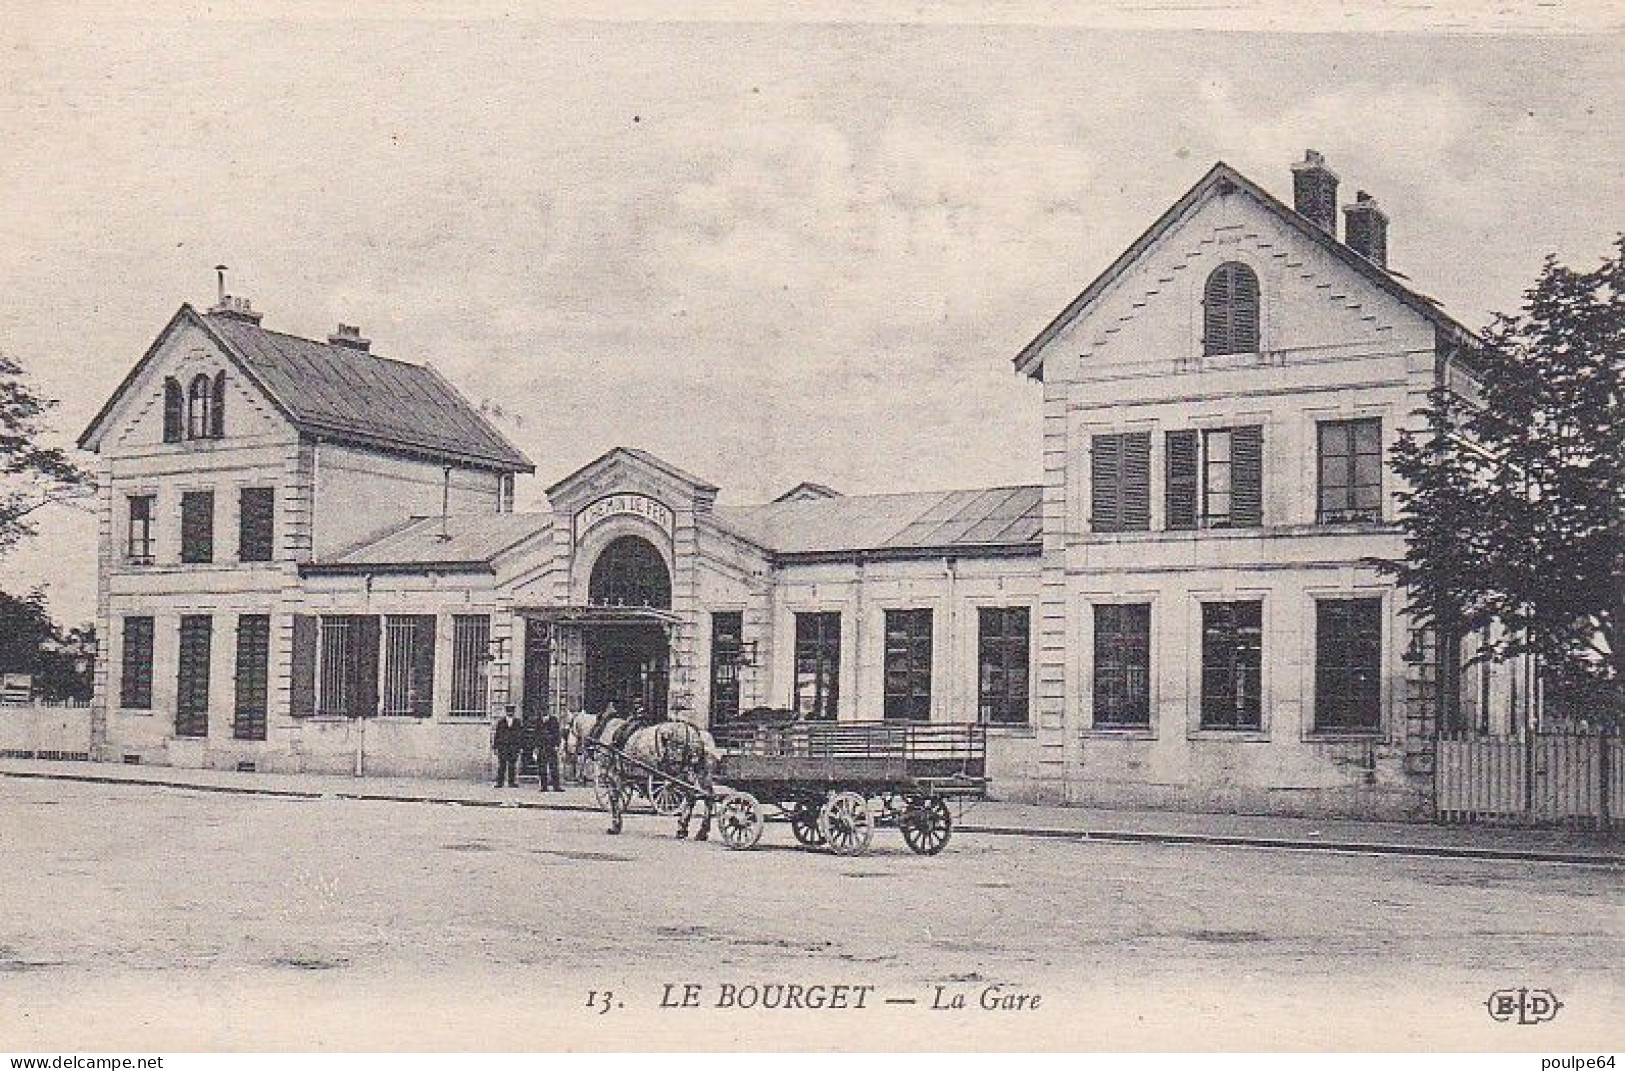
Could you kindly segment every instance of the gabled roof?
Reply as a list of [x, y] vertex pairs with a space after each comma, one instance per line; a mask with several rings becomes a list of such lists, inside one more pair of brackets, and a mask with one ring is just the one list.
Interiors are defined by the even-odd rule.
[[551, 514], [531, 511], [526, 513], [459, 514], [410, 518], [407, 522], [328, 557], [301, 567], [301, 572], [314, 575], [399, 571], [494, 572], [497, 559], [550, 527]]
[[1041, 350], [1080, 315], [1150, 247], [1198, 205], [1215, 194], [1239, 192], [1250, 197], [1353, 270], [1435, 324], [1437, 328], [1456, 341], [1471, 342], [1477, 335], [1446, 313], [1435, 299], [1412, 289], [1394, 273], [1366, 259], [1227, 164], [1220, 160], [1184, 195], [1165, 212], [1053, 320], [1012, 359], [1018, 372], [1042, 379]]
[[264, 329], [258, 323], [230, 313], [200, 314], [185, 304], [80, 437], [82, 447], [93, 439], [114, 407], [157, 353], [163, 339], [182, 323], [192, 323], [209, 335], [235, 364], [301, 433], [511, 472], [533, 472], [533, 464], [470, 405], [462, 395], [433, 368], [380, 357], [369, 352]]
[[1041, 486], [1024, 485], [980, 490], [919, 492], [776, 501], [760, 505], [716, 507], [712, 514], [721, 525], [780, 557], [812, 556], [833, 557], [868, 554], [905, 556], [922, 553], [965, 553], [1037, 552], [1041, 543]]
[[644, 450], [621, 446], [617, 446], [558, 481], [546, 489], [546, 494], [550, 496], [595, 468], [606, 464], [619, 457], [629, 458], [657, 470], [698, 491], [713, 494], [719, 490], [716, 486]]
[[772, 500], [776, 503], [790, 501], [823, 499], [841, 497], [841, 493], [826, 485], [810, 481], [802, 481]]

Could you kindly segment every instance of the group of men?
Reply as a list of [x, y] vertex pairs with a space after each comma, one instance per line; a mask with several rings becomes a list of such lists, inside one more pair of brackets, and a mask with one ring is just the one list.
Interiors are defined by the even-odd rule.
[[533, 727], [525, 725], [510, 703], [494, 728], [492, 745], [498, 760], [495, 788], [517, 787], [517, 774], [521, 756], [534, 753], [537, 765], [541, 791], [563, 791], [560, 770], [561, 725], [557, 715], [550, 711], [545, 712]]

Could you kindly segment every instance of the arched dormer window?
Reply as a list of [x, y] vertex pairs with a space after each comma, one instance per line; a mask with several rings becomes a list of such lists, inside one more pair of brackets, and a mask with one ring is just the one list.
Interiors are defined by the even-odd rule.
[[1239, 262], [1227, 262], [1217, 267], [1208, 277], [1203, 296], [1204, 325], [1203, 344], [1204, 354], [1209, 356], [1228, 354], [1257, 352], [1260, 346], [1260, 298], [1258, 278], [1251, 268]]
[[212, 416], [214, 392], [212, 380], [207, 374], [200, 373], [192, 379], [188, 388], [187, 403], [187, 439], [202, 439], [211, 437], [213, 422]]

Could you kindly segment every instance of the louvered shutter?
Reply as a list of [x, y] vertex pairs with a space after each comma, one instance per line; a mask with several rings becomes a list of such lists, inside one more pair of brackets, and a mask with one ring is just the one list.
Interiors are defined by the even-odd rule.
[[1197, 528], [1198, 506], [1199, 439], [1196, 430], [1169, 431], [1165, 436], [1166, 514], [1166, 528], [1170, 530], [1189, 530]]
[[1232, 264], [1231, 326], [1231, 352], [1242, 353], [1253, 353], [1259, 350], [1259, 328], [1260, 308], [1258, 279], [1252, 270], [1243, 265]]
[[413, 690], [412, 703], [412, 713], [419, 717], [429, 717], [432, 713], [436, 641], [436, 615], [418, 615], [415, 619], [412, 648], [411, 686]]
[[184, 737], [205, 737], [208, 732], [211, 637], [212, 618], [205, 615], [182, 615], [180, 623], [175, 721], [175, 734]]
[[1244, 264], [1230, 262], [1221, 265], [1210, 274], [1204, 289], [1204, 354], [1211, 355], [1256, 352], [1259, 347], [1259, 326], [1260, 304], [1259, 284], [1256, 274]]
[[1126, 434], [1123, 438], [1123, 468], [1121, 502], [1121, 529], [1128, 531], [1148, 530], [1150, 526], [1150, 460], [1151, 436], [1149, 432]]
[[375, 615], [358, 616], [353, 619], [355, 685], [353, 706], [349, 712], [352, 716], [373, 717], [379, 713], [379, 668], [381, 639], [380, 618]]
[[293, 619], [291, 662], [291, 686], [290, 713], [294, 718], [311, 717], [315, 711], [315, 685], [318, 639], [318, 621], [313, 615], [296, 615]]
[[1232, 429], [1231, 436], [1232, 468], [1232, 492], [1230, 524], [1238, 527], [1259, 526], [1262, 522], [1262, 427], [1254, 425]]
[[214, 378], [212, 385], [212, 402], [210, 414], [210, 424], [209, 433], [210, 437], [218, 439], [224, 437], [225, 419], [226, 373], [222, 370]]
[[1094, 435], [1091, 442], [1091, 529], [1104, 533], [1121, 530], [1121, 498], [1119, 482], [1122, 460], [1122, 437], [1118, 435]]
[[214, 498], [213, 492], [185, 492], [182, 496], [182, 536], [181, 559], [183, 563], [196, 564], [213, 562], [213, 548]]
[[1231, 294], [1229, 265], [1222, 265], [1209, 275], [1204, 294], [1204, 351], [1208, 356], [1229, 353], [1229, 313], [1231, 305]]
[[184, 432], [184, 393], [180, 383], [171, 377], [164, 381], [164, 412], [163, 441], [167, 443], [181, 442]]

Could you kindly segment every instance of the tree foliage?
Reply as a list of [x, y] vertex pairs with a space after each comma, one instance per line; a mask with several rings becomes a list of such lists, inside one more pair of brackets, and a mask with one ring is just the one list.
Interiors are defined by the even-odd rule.
[[0, 591], [0, 673], [32, 674], [35, 694], [47, 699], [88, 701], [91, 696], [91, 680], [95, 655], [96, 635], [94, 626], [86, 625], [64, 630], [53, 621], [44, 592], [36, 588], [25, 596], [16, 596]]
[[51, 503], [84, 497], [91, 490], [91, 478], [59, 447], [45, 445], [47, 413], [56, 403], [37, 394], [25, 378], [23, 367], [0, 353], [0, 557], [34, 530], [29, 518], [39, 509]]
[[1429, 398], [1426, 433], [1405, 436], [1395, 451], [1395, 468], [1410, 486], [1401, 496], [1408, 539], [1406, 559], [1388, 565], [1407, 586], [1412, 613], [1445, 631], [1487, 637], [1475, 657], [1500, 662], [1526, 653], [1538, 656], [1555, 686], [1582, 692], [1601, 708], [1588, 714], [1617, 721], [1625, 705], [1625, 382], [1625, 242], [1623, 235], [1598, 269], [1577, 272], [1548, 258], [1517, 315], [1500, 315], [1468, 358], [1476, 398], [1438, 386]]

